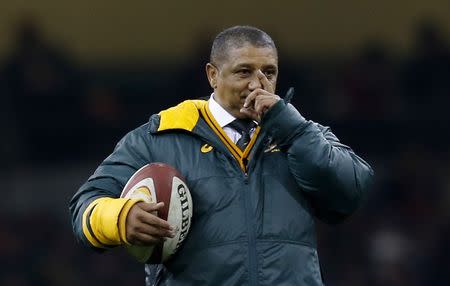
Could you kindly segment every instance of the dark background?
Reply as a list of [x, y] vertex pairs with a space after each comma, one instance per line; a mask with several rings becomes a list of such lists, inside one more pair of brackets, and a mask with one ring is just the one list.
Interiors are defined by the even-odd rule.
[[348, 144], [374, 167], [376, 174], [375, 185], [363, 207], [348, 221], [336, 227], [319, 224], [319, 253], [326, 285], [450, 285], [450, 220], [450, 154], [448, 146], [450, 115], [450, 5], [448, 1], [378, 1], [376, 5], [354, 1], [286, 1], [254, 4], [231, 1], [213, 4], [206, 1], [195, 3], [153, 3], [135, 0], [123, 7], [120, 1], [80, 1], [71, 5], [48, 0], [35, 2], [19, 1], [0, 5], [0, 128], [1, 187], [0, 214], [0, 285], [143, 285], [143, 267], [119, 250], [100, 255], [90, 252], [76, 243], [71, 232], [68, 203], [72, 195], [126, 132], [146, 122], [150, 115], [186, 99], [210, 95], [204, 71], [212, 38], [225, 27], [238, 24], [251, 24], [270, 32], [278, 46], [280, 57], [280, 75], [277, 93], [283, 95], [291, 85], [297, 90], [292, 103], [308, 118], [331, 127], [344, 144]]

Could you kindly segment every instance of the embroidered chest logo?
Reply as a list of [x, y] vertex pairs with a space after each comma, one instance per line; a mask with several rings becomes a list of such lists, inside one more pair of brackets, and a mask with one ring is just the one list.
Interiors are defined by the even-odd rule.
[[264, 153], [273, 152], [280, 152], [280, 150], [281, 149], [277, 148], [277, 144], [273, 143], [274, 144], [270, 144], [264, 151]]
[[208, 144], [204, 144], [201, 148], [201, 152], [203, 153], [207, 153], [211, 151], [213, 148], [213, 147]]

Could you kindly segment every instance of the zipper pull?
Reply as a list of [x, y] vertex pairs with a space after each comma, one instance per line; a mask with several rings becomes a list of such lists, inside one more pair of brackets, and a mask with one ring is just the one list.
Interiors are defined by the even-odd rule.
[[249, 180], [248, 179], [248, 173], [246, 172], [244, 172], [244, 184], [248, 184]]

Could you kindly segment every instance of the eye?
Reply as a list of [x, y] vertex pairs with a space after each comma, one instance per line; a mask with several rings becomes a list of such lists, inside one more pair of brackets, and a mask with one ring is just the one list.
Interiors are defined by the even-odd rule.
[[238, 74], [238, 75], [243, 77], [248, 76], [252, 73], [251, 72], [249, 69], [240, 69], [235, 72]]
[[265, 76], [269, 79], [270, 79], [274, 76], [276, 75], [276, 71], [274, 70], [267, 70], [263, 72]]

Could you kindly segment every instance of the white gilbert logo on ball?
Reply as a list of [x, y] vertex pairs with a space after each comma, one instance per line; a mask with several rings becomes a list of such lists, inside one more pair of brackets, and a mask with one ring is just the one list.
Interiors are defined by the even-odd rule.
[[[176, 235], [173, 239], [169, 239], [165, 242], [168, 250], [173, 249], [173, 252], [176, 252], [186, 237], [190, 227], [192, 215], [192, 201], [190, 193], [186, 185], [178, 178], [174, 176], [172, 187], [172, 193], [176, 193], [176, 203], [172, 201], [169, 207], [169, 211], [168, 220], [169, 224], [176, 227]], [[163, 255], [162, 260], [165, 261], [171, 254], [163, 251]], [[163, 248], [166, 249], [166, 246]]]

